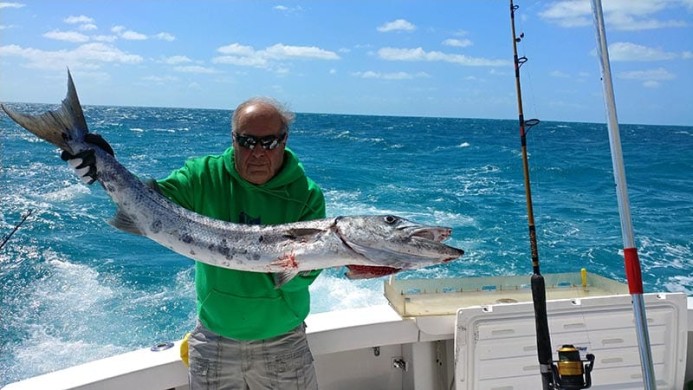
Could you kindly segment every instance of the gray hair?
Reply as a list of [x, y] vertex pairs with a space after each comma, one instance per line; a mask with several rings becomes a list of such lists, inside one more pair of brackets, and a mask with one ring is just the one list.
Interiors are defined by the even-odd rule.
[[243, 109], [252, 104], [261, 103], [269, 105], [275, 109], [281, 115], [282, 128], [283, 132], [289, 132], [289, 127], [295, 118], [295, 114], [289, 110], [288, 110], [286, 106], [273, 98], [267, 97], [253, 97], [243, 102], [234, 110], [231, 123], [232, 131], [237, 128], [238, 120], [238, 115]]

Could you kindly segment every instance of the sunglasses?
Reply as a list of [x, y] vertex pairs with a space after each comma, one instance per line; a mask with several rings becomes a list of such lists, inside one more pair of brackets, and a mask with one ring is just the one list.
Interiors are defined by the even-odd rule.
[[258, 143], [266, 150], [273, 150], [278, 147], [280, 143], [286, 139], [287, 133], [285, 132], [278, 135], [272, 135], [261, 137], [257, 137], [249, 135], [242, 135], [233, 133], [233, 139], [242, 147], [251, 150], [253, 150]]

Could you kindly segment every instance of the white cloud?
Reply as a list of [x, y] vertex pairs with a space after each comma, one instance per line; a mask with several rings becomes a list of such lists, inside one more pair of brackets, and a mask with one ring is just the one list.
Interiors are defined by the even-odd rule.
[[157, 39], [171, 42], [175, 40], [175, 36], [169, 33], [163, 32], [156, 34], [154, 37]]
[[[602, 3], [605, 22], [609, 28], [613, 28], [617, 30], [628, 31], [644, 30], [687, 26], [687, 22], [680, 20], [663, 20], [657, 18], [657, 14], [666, 9], [686, 5], [682, 2], [663, 0], [634, 1], [630, 0], [610, 0]], [[567, 28], [585, 26], [591, 26], [593, 23], [592, 10], [589, 2], [581, 0], [561, 0], [550, 4], [539, 14], [541, 18]]]
[[94, 24], [84, 24], [79, 26], [79, 30], [84, 31], [92, 31], [98, 29], [96, 25]]
[[176, 65], [184, 63], [188, 63], [192, 62], [192, 60], [186, 56], [178, 55], [177, 56], [173, 56], [165, 58], [163, 62], [170, 65]]
[[641, 81], [643, 86], [647, 88], [657, 88], [661, 86], [661, 82], [675, 79], [677, 77], [672, 73], [663, 68], [659, 68], [655, 69], [636, 71], [621, 72], [617, 74], [617, 77], [621, 79]]
[[142, 80], [155, 83], [158, 84], [167, 84], [169, 83], [176, 82], [179, 80], [177, 77], [171, 76], [145, 76], [147, 77], [142, 77]]
[[284, 76], [288, 74], [289, 74], [290, 70], [289, 69], [285, 67], [279, 66], [273, 70], [275, 74], [279, 75], [280, 76]]
[[74, 31], [63, 31], [55, 30], [43, 34], [43, 37], [51, 39], [71, 42], [80, 43], [89, 41], [89, 37], [81, 33]]
[[50, 69], [64, 69], [66, 65], [75, 68], [97, 69], [104, 63], [112, 63], [135, 64], [142, 62], [142, 56], [126, 53], [110, 45], [99, 43], [86, 43], [72, 50], [67, 50], [49, 51], [31, 48], [26, 48], [16, 45], [12, 45], [0, 46], [0, 56], [24, 58], [27, 62], [26, 66], [31, 68]]
[[280, 44], [276, 44], [261, 50], [255, 50], [252, 46], [244, 45], [237, 43], [233, 43], [228, 45], [220, 47], [216, 50], [223, 55], [213, 58], [213, 63], [264, 68], [270, 67], [272, 61], [295, 59], [335, 60], [340, 59], [339, 55], [334, 52], [326, 50], [313, 46], [295, 46]]
[[124, 26], [118, 25], [111, 28], [111, 32], [117, 34], [120, 38], [128, 40], [145, 40], [149, 38], [144, 34], [139, 33], [128, 29]]
[[0, 9], [9, 8], [21, 8], [25, 6], [26, 5], [22, 3], [12, 2], [0, 2]]
[[672, 80], [676, 78], [674, 74], [665, 69], [660, 67], [660, 68], [648, 70], [634, 71], [621, 72], [618, 74], [618, 78], [625, 79], [649, 81], [647, 80], [661, 81]]
[[81, 46], [74, 50], [76, 58], [81, 58], [87, 61], [104, 62], [114, 62], [130, 64], [142, 63], [143, 59], [140, 55], [128, 54], [115, 47], [101, 43], [88, 43]]
[[442, 44], [446, 46], [457, 47], [467, 47], [473, 45], [472, 41], [468, 39], [447, 39], [442, 42]]
[[129, 30], [121, 33], [120, 36], [122, 39], [129, 40], [144, 40], [148, 39], [146, 35], [133, 31]]
[[290, 7], [282, 5], [278, 5], [274, 7], [273, 6], [273, 10], [283, 12], [289, 13], [294, 12], [298, 12], [302, 11], [302, 7], [300, 6]]
[[70, 16], [65, 19], [64, 20], [65, 23], [70, 24], [92, 24], [95, 22], [93, 18], [88, 17], [84, 15], [79, 15], [81, 16]]
[[96, 35], [91, 37], [92, 40], [102, 42], [109, 42], [111, 43], [117, 40], [118, 39], [117, 36], [113, 35]]
[[218, 73], [215, 69], [207, 67], [196, 65], [189, 65], [187, 66], [180, 66], [174, 67], [174, 70], [180, 72], [188, 73], [209, 74]]
[[657, 81], [652, 80], [648, 80], [643, 82], [643, 86], [647, 88], [657, 88], [661, 86], [661, 83]]
[[405, 72], [396, 72], [384, 73], [372, 71], [367, 71], [363, 72], [356, 72], [352, 73], [353, 76], [366, 79], [374, 79], [397, 80], [407, 80], [417, 78], [428, 78], [431, 76], [424, 72], [419, 72], [414, 74]]
[[420, 47], [411, 49], [403, 49], [387, 47], [378, 50], [377, 54], [382, 59], [392, 61], [411, 61], [448, 62], [466, 66], [507, 66], [510, 62], [506, 60], [497, 60], [478, 58], [457, 54], [450, 54], [437, 51], [433, 51], [427, 52]]
[[255, 56], [222, 56], [213, 58], [212, 63], [223, 64], [242, 66], [248, 66], [253, 67], [264, 68], [268, 66], [268, 61], [264, 58], [259, 57]]
[[218, 48], [217, 51], [223, 54], [227, 55], [250, 56], [256, 52], [252, 46], [243, 45], [235, 43], [228, 45], [224, 46]]
[[675, 53], [666, 52], [656, 48], [652, 48], [628, 42], [616, 42], [609, 45], [609, 56], [612, 61], [657, 61], [674, 59], [678, 57]]
[[312, 59], [333, 60], [341, 58], [336, 53], [313, 46], [295, 46], [279, 44], [276, 44], [265, 49], [264, 52], [269, 58], [281, 59], [288, 58], [305, 58]]
[[542, 18], [555, 23], [563, 27], [572, 27], [589, 25], [592, 23], [591, 14], [591, 9], [588, 1], [562, 0], [551, 4], [543, 11], [539, 13]]
[[416, 28], [416, 26], [410, 22], [404, 19], [398, 19], [390, 22], [388, 22], [378, 27], [377, 26], [377, 31], [381, 32], [404, 31], [414, 31]]

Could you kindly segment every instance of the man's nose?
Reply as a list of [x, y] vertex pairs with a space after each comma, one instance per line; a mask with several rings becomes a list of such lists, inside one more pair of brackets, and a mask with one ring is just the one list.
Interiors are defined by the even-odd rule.
[[252, 150], [252, 156], [256, 158], [260, 158], [265, 156], [267, 152], [260, 144], [257, 144]]

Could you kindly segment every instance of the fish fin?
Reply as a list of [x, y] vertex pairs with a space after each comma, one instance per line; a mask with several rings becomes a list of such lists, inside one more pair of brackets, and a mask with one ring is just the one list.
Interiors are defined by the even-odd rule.
[[112, 226], [119, 230], [137, 235], [145, 235], [137, 226], [130, 216], [125, 214], [119, 207], [115, 215], [108, 223]]
[[375, 266], [353, 265], [346, 265], [349, 271], [344, 275], [349, 279], [353, 280], [358, 279], [365, 279], [376, 278], [389, 275], [394, 274], [402, 270], [397, 268], [382, 266]]
[[[384, 264], [388, 264], [393, 267], [382, 267], [387, 268], [393, 268], [398, 269], [405, 268], [408, 262], [405, 253], [396, 252], [390, 249], [374, 247], [363, 245], [350, 241], [346, 241], [350, 249], [367, 259], [375, 263]], [[372, 267], [376, 268], [381, 266], [357, 266], [355, 267]], [[401, 265], [403, 267], [397, 267]]]
[[161, 191], [156, 180], [151, 178], [147, 179], [141, 181], [145, 184], [145, 186], [151, 189], [160, 194], [161, 194]]
[[284, 237], [293, 239], [294, 240], [298, 240], [302, 242], [306, 242], [313, 239], [318, 235], [325, 232], [321, 229], [307, 228], [292, 228], [287, 231], [284, 235]]
[[68, 91], [60, 109], [53, 111], [49, 111], [40, 115], [28, 115], [17, 112], [3, 104], [2, 108], [11, 119], [38, 137], [56, 146], [73, 154], [76, 152], [68, 145], [68, 141], [77, 140], [83, 140], [85, 136], [89, 131], [86, 122], [76, 91], [69, 69], [68, 72]]
[[[118, 208], [115, 215], [108, 223], [112, 226], [119, 230], [133, 234], [138, 235], [144, 236], [144, 234], [129, 215], [125, 213], [119, 208]], [[155, 180], [153, 179], [147, 179], [142, 181], [145, 186], [151, 189], [161, 195], [161, 193]]]
[[275, 284], [275, 288], [278, 289], [290, 281], [299, 274], [299, 273], [298, 269], [294, 269], [292, 270], [286, 271], [279, 273], [274, 273], [273, 275]]

